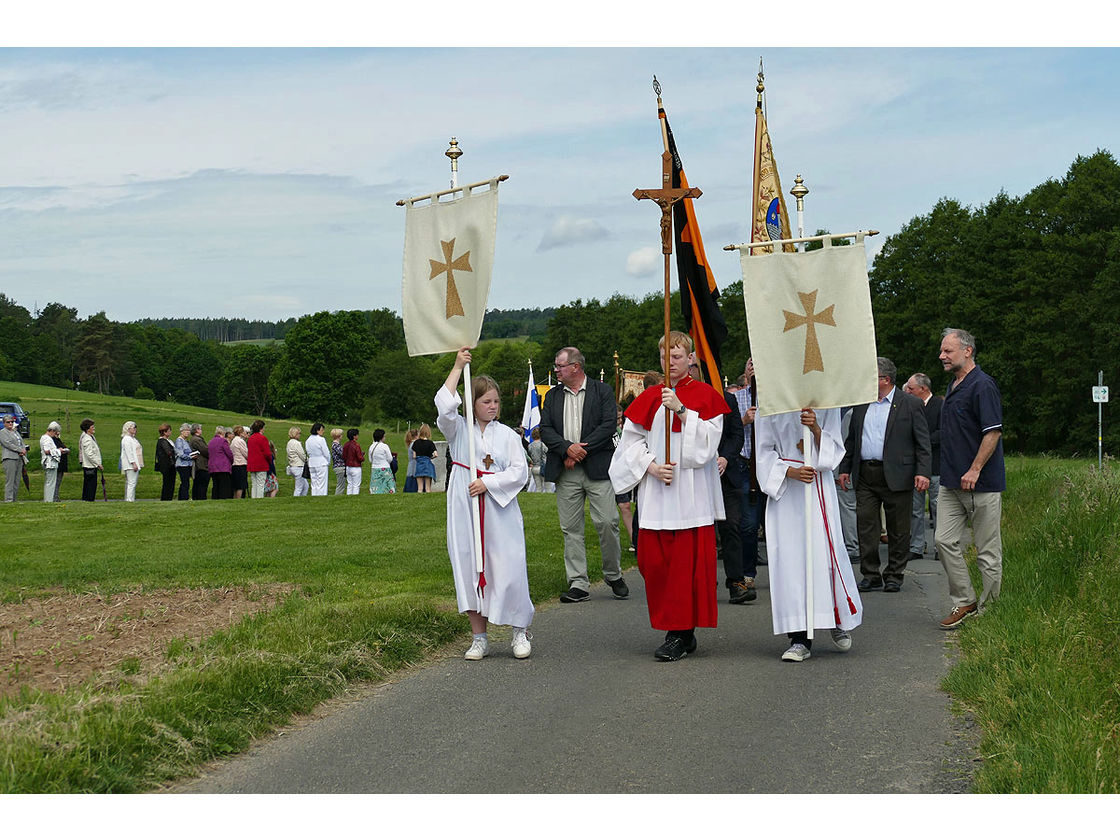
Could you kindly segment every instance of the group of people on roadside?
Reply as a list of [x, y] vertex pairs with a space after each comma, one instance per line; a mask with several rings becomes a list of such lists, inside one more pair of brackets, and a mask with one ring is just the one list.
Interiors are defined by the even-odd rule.
[[[279, 487], [276, 445], [264, 434], [265, 420], [257, 419], [248, 426], [216, 426], [212, 437], [206, 440], [200, 423], [183, 423], [173, 438], [171, 424], [160, 424], [155, 445], [154, 468], [162, 480], [160, 495], [161, 501], [276, 497]], [[385, 430], [376, 429], [368, 452], [361, 449], [358, 429], [332, 429], [330, 443], [324, 436], [324, 424], [314, 423], [305, 442], [298, 426], [289, 427], [284, 473], [294, 480], [293, 496], [327, 496], [329, 476], [333, 471], [335, 495], [360, 493], [364, 461], [369, 460], [369, 493], [395, 493], [396, 456], [384, 441]], [[71, 449], [61, 440], [61, 425], [53, 420], [40, 440], [40, 456], [44, 478], [43, 501], [58, 502], [62, 478], [70, 469]], [[82, 501], [95, 501], [99, 479], [105, 499], [104, 465], [93, 418], [81, 421], [77, 453], [82, 475]], [[428, 424], [409, 432], [409, 475], [405, 492], [431, 492], [435, 472], [433, 461], [436, 451]], [[118, 469], [125, 478], [124, 501], [135, 501], [139, 477], [145, 466], [145, 454], [136, 423], [128, 420], [122, 427]], [[4, 461], [6, 501], [15, 501], [28, 450], [16, 431], [9, 435], [0, 432]], [[5, 424], [5, 430], [14, 425], [14, 418]]]
[[[1000, 502], [1004, 484], [1001, 398], [997, 384], [975, 364], [976, 340], [965, 330], [950, 328], [943, 333], [938, 360], [952, 377], [944, 400], [931, 401], [928, 376], [917, 373], [899, 390], [893, 363], [878, 359], [878, 400], [868, 405], [759, 416], [757, 385], [750, 362], [736, 386], [723, 394], [700, 380], [690, 336], [675, 331], [659, 345], [665, 381], [652, 381], [624, 410], [621, 432], [613, 390], [584, 374], [584, 356], [574, 346], [558, 350], [553, 367], [559, 383], [545, 395], [538, 436], [546, 451], [540, 477], [554, 484], [569, 588], [559, 597], [563, 604], [591, 599], [584, 534], [585, 503], [599, 538], [603, 577], [614, 599], [630, 597], [621, 569], [618, 506], [626, 502], [652, 628], [666, 633], [653, 655], [660, 661], [676, 661], [697, 650], [696, 628], [716, 626], [717, 557], [722, 557], [730, 604], [757, 600], [758, 532], [764, 521], [774, 633], [789, 639], [781, 660], [798, 663], [810, 658], [814, 631], [825, 630], [839, 652], [852, 649], [852, 632], [863, 620], [862, 592], [900, 592], [907, 561], [913, 559], [911, 523], [921, 527], [923, 551], [926, 495], [937, 479], [935, 552], [946, 571], [953, 610], [938, 626], [953, 629], [1001, 593]], [[530, 479], [530, 463], [517, 433], [494, 422], [501, 401], [493, 379], [475, 377], [475, 444], [481, 460], [473, 476], [466, 464], [466, 428], [455, 388], [470, 351], [464, 347], [435, 401], [455, 466], [448, 487], [448, 543], [459, 610], [469, 616], [473, 637], [465, 658], [477, 661], [489, 654], [488, 623], [512, 625], [514, 657], [528, 657], [533, 606], [528, 594], [523, 525], [516, 497]], [[838, 490], [855, 494], [857, 551], [862, 579], [857, 584], [846, 544]], [[963, 553], [966, 528], [971, 523], [983, 585], [979, 599], [973, 590]], [[468, 503], [475, 496], [486, 511], [480, 558], [474, 556]], [[886, 566], [879, 560], [883, 516], [888, 546]]]

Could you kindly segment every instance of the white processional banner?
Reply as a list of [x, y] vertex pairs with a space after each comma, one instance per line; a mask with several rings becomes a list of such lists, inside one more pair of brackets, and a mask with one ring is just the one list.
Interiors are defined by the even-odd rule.
[[759, 413], [764, 416], [799, 410], [804, 407], [832, 408], [873, 402], [877, 397], [877, 368], [875, 334], [863, 241], [853, 245], [828, 247], [803, 253], [782, 252], [750, 255], [748, 249], [740, 248], [747, 324], [759, 391]]
[[402, 311], [407, 348], [410, 356], [446, 353], [477, 344], [487, 304], [494, 255], [498, 200], [496, 179], [478, 186], [465, 188], [465, 196], [449, 201], [438, 201], [438, 196], [413, 199], [406, 202], [406, 221], [402, 291]]

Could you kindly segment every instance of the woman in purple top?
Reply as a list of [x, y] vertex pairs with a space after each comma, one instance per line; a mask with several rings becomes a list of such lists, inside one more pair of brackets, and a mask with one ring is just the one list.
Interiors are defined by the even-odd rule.
[[233, 499], [232, 474], [233, 453], [226, 435], [228, 430], [222, 426], [218, 426], [213, 437], [208, 444], [209, 469], [212, 486], [211, 499]]

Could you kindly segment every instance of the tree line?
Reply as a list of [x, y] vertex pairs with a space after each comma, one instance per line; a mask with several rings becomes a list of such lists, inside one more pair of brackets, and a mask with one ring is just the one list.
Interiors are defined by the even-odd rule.
[[[1115, 376], [1120, 343], [1120, 167], [1108, 151], [1077, 158], [1062, 179], [1051, 179], [1017, 199], [1001, 193], [977, 209], [946, 198], [887, 238], [869, 273], [879, 353], [895, 361], [901, 378], [919, 370], [931, 376], [937, 393], [949, 383], [937, 359], [941, 330], [947, 326], [966, 328], [977, 337], [979, 364], [999, 382], [1004, 400], [1006, 445], [1011, 451], [1090, 454], [1096, 443], [1096, 410], [1089, 393], [1102, 369], [1107, 383]], [[390, 310], [321, 312], [272, 324], [241, 319], [152, 319], [131, 323], [114, 323], [101, 312], [79, 321], [76, 310], [54, 302], [33, 315], [0, 293], [0, 378], [196, 404], [259, 416], [292, 417], [342, 423], [432, 419], [432, 399], [454, 357], [408, 357], [400, 317]], [[663, 298], [653, 289], [647, 296], [572, 301], [556, 308], [488, 311], [473, 368], [495, 377], [501, 386], [508, 423], [520, 419], [530, 361], [538, 384], [546, 381], [556, 350], [574, 344], [586, 355], [588, 375], [613, 382], [615, 352], [623, 370], [657, 369], [657, 342], [663, 330]], [[740, 279], [727, 283], [716, 273], [722, 291], [718, 304], [728, 328], [721, 371], [731, 381], [741, 373], [750, 351]], [[684, 329], [677, 292], [671, 299], [671, 326]], [[1105, 425], [1105, 448], [1116, 451], [1120, 432]]]

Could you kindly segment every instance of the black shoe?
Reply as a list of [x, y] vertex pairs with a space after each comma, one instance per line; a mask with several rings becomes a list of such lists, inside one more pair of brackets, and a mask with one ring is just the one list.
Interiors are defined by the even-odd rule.
[[660, 661], [676, 661], [681, 659], [696, 649], [696, 643], [694, 637], [690, 647], [686, 644], [685, 640], [678, 636], [674, 636], [666, 639], [664, 643], [655, 650], [655, 658]]
[[589, 599], [589, 592], [573, 587], [560, 596], [561, 603], [573, 603], [585, 601]]
[[619, 600], [623, 600], [629, 598], [629, 589], [623, 578], [607, 581], [607, 582], [612, 591], [614, 598]]
[[745, 580], [741, 581], [732, 581], [729, 585], [729, 604], [743, 604], [757, 599], [757, 591], [753, 585], [753, 581]]
[[864, 592], [883, 589], [884, 584], [881, 580], [877, 581], [872, 581], [868, 578], [864, 578], [858, 583], [857, 587], [860, 592]]
[[883, 587], [883, 591], [887, 593], [896, 593], [900, 592], [901, 584], [894, 581], [890, 581], [885, 583]]
[[911, 552], [908, 559], [912, 561], [915, 560], [921, 560], [925, 557], [923, 553], [915, 552]]

